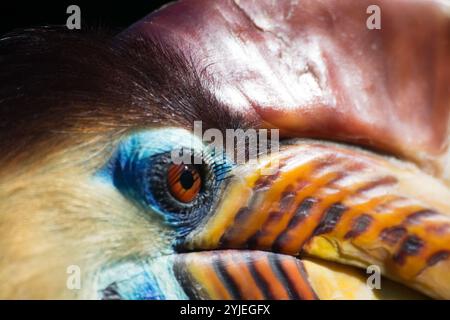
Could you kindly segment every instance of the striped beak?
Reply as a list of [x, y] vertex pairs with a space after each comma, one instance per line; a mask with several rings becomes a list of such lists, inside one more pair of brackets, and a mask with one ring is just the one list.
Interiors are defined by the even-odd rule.
[[199, 299], [249, 299], [253, 300], [270, 299], [300, 299], [309, 300], [318, 298], [310, 284], [303, 264], [296, 258], [284, 255], [259, 251], [235, 250], [225, 250], [223, 251], [199, 252], [177, 255], [174, 262], [177, 278], [184, 280], [182, 286], [190, 298]]
[[[178, 255], [175, 269], [183, 274], [178, 279], [190, 279], [193, 297], [256, 299], [261, 298], [300, 299], [328, 298], [322, 284], [327, 282], [327, 273], [316, 271], [322, 267], [312, 259], [326, 260], [363, 268], [376, 265], [391, 288], [388, 278], [433, 298], [450, 299], [450, 193], [447, 187], [436, 179], [423, 173], [413, 165], [353, 148], [322, 142], [297, 140], [282, 147], [280, 152], [259, 159], [257, 164], [251, 163], [236, 167], [224, 190], [224, 194], [212, 215], [196, 230], [190, 234], [183, 245], [187, 250], [204, 251]], [[349, 272], [345, 274], [341, 282], [334, 280], [336, 292], [346, 290], [361, 279], [355, 279]], [[354, 289], [352, 295], [359, 291], [364, 299], [364, 289]]]

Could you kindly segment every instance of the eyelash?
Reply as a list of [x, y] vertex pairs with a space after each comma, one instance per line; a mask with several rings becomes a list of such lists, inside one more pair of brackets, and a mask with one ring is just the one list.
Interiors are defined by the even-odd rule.
[[209, 165], [214, 175], [217, 182], [221, 182], [231, 177], [229, 174], [233, 168], [233, 164], [232, 164], [227, 160], [225, 155], [219, 156], [221, 155], [215, 155], [208, 152], [206, 152], [208, 156], [203, 155], [203, 158], [205, 162]]

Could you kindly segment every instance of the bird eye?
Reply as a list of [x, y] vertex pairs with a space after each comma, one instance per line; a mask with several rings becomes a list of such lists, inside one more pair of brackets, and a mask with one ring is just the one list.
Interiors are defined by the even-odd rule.
[[173, 164], [168, 167], [167, 184], [170, 192], [173, 197], [179, 201], [185, 203], [190, 203], [196, 198], [200, 191], [202, 183], [202, 179], [199, 172], [198, 168], [193, 165], [178, 164], [180, 165]]
[[[111, 176], [113, 183], [121, 193], [140, 206], [149, 217], [156, 215], [164, 219], [167, 224], [177, 229], [179, 234], [183, 235], [196, 226], [210, 211], [218, 197], [222, 182], [231, 168], [231, 164], [226, 161], [207, 148], [200, 142], [185, 146], [184, 141], [190, 141], [192, 136], [184, 130], [170, 129], [162, 129], [151, 132], [135, 134], [125, 139], [119, 146], [117, 152], [106, 167], [107, 174]], [[173, 162], [172, 152], [181, 150], [191, 156], [190, 161]]]
[[141, 161], [143, 165], [135, 165], [130, 167], [139, 168], [140, 172], [135, 175], [139, 181], [136, 185], [140, 199], [144, 199], [144, 205], [163, 216], [167, 223], [178, 228], [192, 227], [209, 213], [210, 209], [217, 197], [217, 193], [220, 183], [219, 178], [216, 172], [214, 163], [211, 159], [207, 159], [198, 164], [189, 163], [176, 164], [172, 162], [170, 152], [156, 154], [139, 160], [134, 157], [134, 161]]

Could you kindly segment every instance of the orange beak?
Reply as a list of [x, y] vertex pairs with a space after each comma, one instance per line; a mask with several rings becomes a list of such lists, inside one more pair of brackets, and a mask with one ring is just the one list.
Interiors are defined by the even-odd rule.
[[[300, 140], [282, 148], [280, 152], [260, 159], [257, 165], [248, 164], [237, 167], [224, 190], [224, 194], [213, 215], [200, 227], [187, 238], [184, 245], [191, 250], [234, 249], [245, 249], [273, 251], [284, 255], [261, 253], [252, 258], [260, 276], [275, 288], [270, 292], [277, 297], [286, 298], [290, 295], [297, 295], [304, 298], [314, 298], [315, 294], [305, 279], [300, 262], [292, 257], [315, 257], [364, 268], [376, 264], [385, 276], [432, 297], [450, 299], [450, 192], [446, 186], [434, 178], [423, 173], [413, 165], [355, 149], [326, 143]], [[236, 254], [231, 253], [221, 258], [238, 284], [245, 282], [238, 279], [250, 278], [255, 286], [261, 280], [250, 272], [247, 276], [239, 265], [251, 259], [245, 255], [238, 259]], [[225, 298], [228, 294], [219, 280], [221, 271], [202, 270], [217, 280], [210, 283], [217, 297]], [[281, 292], [276, 289], [286, 277], [294, 290]], [[280, 267], [280, 273], [268, 267], [272, 258]], [[273, 163], [278, 164], [274, 174], [268, 175], [264, 174]], [[256, 293], [250, 298], [260, 298]]]

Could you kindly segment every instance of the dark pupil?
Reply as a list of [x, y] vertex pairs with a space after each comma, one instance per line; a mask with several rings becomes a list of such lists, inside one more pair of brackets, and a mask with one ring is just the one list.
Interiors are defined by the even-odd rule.
[[180, 183], [183, 188], [187, 190], [191, 188], [193, 186], [194, 182], [194, 177], [191, 171], [186, 167], [185, 167], [180, 177]]

